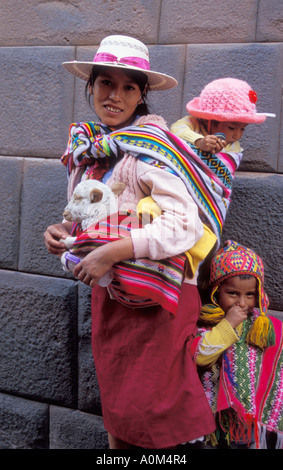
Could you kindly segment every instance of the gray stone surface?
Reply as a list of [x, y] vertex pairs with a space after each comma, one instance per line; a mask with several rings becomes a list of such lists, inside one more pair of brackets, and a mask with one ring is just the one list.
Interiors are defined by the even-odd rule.
[[223, 232], [222, 240], [233, 239], [253, 249], [262, 257], [265, 267], [265, 286], [269, 296], [270, 302], [270, 308], [276, 310], [282, 310], [283, 302], [282, 286], [283, 274], [283, 259], [282, 244], [283, 222], [281, 209], [283, 206], [283, 175], [271, 175], [239, 172], [236, 177], [232, 197], [232, 201]]
[[122, 0], [88, 0], [67, 2], [44, 0], [25, 0], [24, 4], [21, 0], [11, 0], [8, 8], [2, 8], [0, 28], [0, 41], [2, 45], [13, 46], [20, 44], [26, 46], [43, 45], [90, 45], [99, 43], [102, 38], [109, 34], [123, 34], [136, 35], [138, 30], [140, 38], [148, 43], [157, 43], [158, 25], [161, 5], [161, 0], [131, 0], [130, 2]]
[[223, 43], [250, 42], [254, 41], [255, 36], [258, 0], [239, 0], [235, 2], [231, 0], [213, 2], [205, 0], [185, 0], [173, 2], [170, 0], [163, 0], [162, 5], [159, 39], [160, 43], [205, 43], [203, 44], [215, 43], [219, 44]]
[[50, 409], [50, 449], [107, 449], [108, 447], [107, 433], [104, 428], [102, 418], [75, 410], [51, 406]]
[[1, 122], [2, 130], [0, 138], [1, 155], [33, 157], [59, 157], [64, 152], [68, 135], [68, 128], [72, 118], [72, 91], [74, 80], [71, 74], [64, 74], [61, 64], [64, 60], [74, 60], [74, 48], [68, 47], [63, 48], [57, 47], [0, 47], [1, 75], [0, 87], [1, 103]]
[[0, 320], [1, 324], [0, 335], [0, 375], [1, 391], [44, 402], [48, 401], [66, 406], [75, 406], [77, 398], [77, 365], [76, 361], [77, 343], [77, 292], [76, 283], [72, 281], [1, 270], [0, 275]]
[[66, 170], [60, 160], [46, 159], [25, 159], [24, 163], [23, 178], [23, 184], [21, 202], [21, 218], [20, 239], [19, 262], [19, 270], [22, 271], [48, 275], [57, 275], [63, 277], [67, 277], [57, 256], [49, 255], [45, 246], [43, 236], [46, 229], [49, 225], [61, 222], [63, 218], [62, 214], [67, 201], [67, 179]]
[[258, 1], [258, 17], [257, 26], [256, 41], [282, 42], [283, 36], [283, 26], [282, 3], [280, 0], [270, 0], [266, 1]]
[[0, 207], [0, 219], [2, 222], [1, 236], [0, 253], [0, 269], [17, 269], [18, 263], [19, 240], [20, 222], [21, 200], [22, 174], [23, 160], [20, 158], [14, 158], [0, 157], [0, 165], [1, 169], [0, 176], [0, 198], [1, 202]]
[[21, 398], [7, 395], [0, 393], [0, 449], [47, 449], [49, 444], [49, 418], [48, 405], [43, 403], [39, 403]]

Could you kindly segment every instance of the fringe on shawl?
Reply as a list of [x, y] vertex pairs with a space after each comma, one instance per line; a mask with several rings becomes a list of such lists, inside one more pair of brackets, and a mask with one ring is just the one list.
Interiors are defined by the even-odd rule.
[[232, 408], [227, 409], [217, 413], [216, 418], [219, 426], [217, 430], [206, 437], [206, 442], [208, 442], [213, 446], [217, 446], [221, 438], [224, 437], [228, 446], [232, 443], [239, 444], [244, 444], [250, 446], [252, 443], [254, 419], [252, 416], [248, 415], [242, 417]]

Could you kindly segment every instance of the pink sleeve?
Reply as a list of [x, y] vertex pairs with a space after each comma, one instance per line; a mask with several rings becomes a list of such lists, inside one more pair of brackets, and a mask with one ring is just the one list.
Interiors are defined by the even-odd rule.
[[188, 192], [184, 184], [178, 177], [171, 173], [143, 162], [139, 161], [137, 165], [137, 178], [140, 186], [144, 193], [151, 196], [163, 211], [162, 215], [154, 219], [152, 223], [147, 225], [142, 229], [131, 230], [131, 235], [133, 243], [135, 257], [140, 258], [147, 257], [151, 259], [164, 259], [184, 252], [192, 247], [203, 234], [203, 226], [199, 217], [197, 206]]

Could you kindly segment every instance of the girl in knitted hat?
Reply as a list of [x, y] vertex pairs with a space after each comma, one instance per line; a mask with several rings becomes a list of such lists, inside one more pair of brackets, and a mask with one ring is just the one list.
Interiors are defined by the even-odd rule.
[[217, 422], [217, 431], [209, 437], [214, 445], [221, 441], [221, 436], [226, 438], [228, 445], [231, 443], [249, 446], [254, 440], [256, 448], [266, 448], [270, 432], [277, 437], [276, 448], [283, 448], [283, 397], [282, 393], [283, 379], [283, 333], [282, 322], [276, 318], [267, 316], [268, 299], [264, 289], [264, 267], [261, 259], [254, 251], [229, 239], [211, 261], [210, 282], [211, 303], [202, 307], [197, 335], [192, 346], [192, 351], [206, 395]]
[[[69, 141], [61, 162], [67, 167], [69, 180], [68, 193], [70, 198], [78, 182], [87, 179], [97, 179], [110, 186], [116, 182], [124, 183], [125, 188], [118, 198], [118, 206], [123, 214], [146, 197], [150, 197], [160, 206], [160, 213], [152, 222], [130, 230], [129, 236], [108, 243], [100, 238], [100, 246], [86, 255], [74, 270], [75, 277], [92, 288], [92, 342], [94, 359], [101, 397], [104, 424], [109, 434], [110, 449], [139, 447], [146, 448], [166, 448], [199, 438], [215, 429], [214, 419], [191, 357], [188, 346], [193, 334], [199, 314], [200, 302], [196, 283], [197, 271], [192, 276], [186, 275], [184, 252], [196, 245], [203, 235], [203, 225], [200, 219], [198, 204], [202, 204], [213, 224], [215, 211], [214, 201], [209, 192], [214, 190], [212, 185], [207, 189], [191, 182], [188, 166], [200, 171], [199, 163], [188, 152], [188, 159], [169, 139], [167, 125], [161, 117], [149, 114], [145, 101], [148, 91], [167, 90], [177, 85], [176, 80], [168, 75], [150, 70], [148, 48], [138, 40], [126, 36], [115, 35], [106, 38], [102, 41], [93, 61], [76, 61], [63, 63], [67, 70], [86, 81], [86, 88], [100, 122], [73, 123], [70, 127]], [[60, 240], [76, 230], [70, 221], [49, 226], [45, 233], [45, 243], [50, 253], [61, 256], [66, 248]], [[113, 267], [114, 280], [107, 288], [97, 285], [100, 278]], [[165, 259], [156, 276], [147, 275], [150, 262]], [[214, 229], [222, 226], [222, 205], [217, 212]], [[114, 276], [117, 268], [123, 269], [123, 281]], [[219, 204], [224, 200], [219, 194]], [[212, 203], [204, 205], [207, 198]], [[127, 260], [132, 260], [130, 269]], [[139, 260], [144, 260], [142, 268]], [[173, 259], [173, 265], [167, 262]]]
[[176, 122], [171, 126], [171, 131], [186, 141], [198, 150], [202, 152], [209, 152], [215, 154], [221, 152], [239, 154], [241, 159], [242, 154], [242, 150], [239, 142], [248, 123], [260, 123], [264, 122], [267, 116], [274, 116], [273, 114], [261, 113], [257, 113], [256, 109], [257, 95], [247, 82], [233, 78], [222, 78], [213, 81], [206, 85], [199, 96], [188, 102], [186, 106], [189, 114]]

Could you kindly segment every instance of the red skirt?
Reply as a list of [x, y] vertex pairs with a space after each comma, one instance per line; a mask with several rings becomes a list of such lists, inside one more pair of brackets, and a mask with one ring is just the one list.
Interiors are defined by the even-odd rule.
[[155, 449], [169, 447], [184, 443], [215, 431], [214, 419], [190, 353], [190, 344], [193, 339], [200, 308], [199, 294], [195, 285], [183, 284], [177, 313], [175, 318], [171, 313], [160, 306], [136, 309], [126, 307], [109, 298], [107, 289], [97, 286], [92, 290], [92, 342], [94, 359], [101, 396], [104, 426], [113, 436], [138, 447]]

